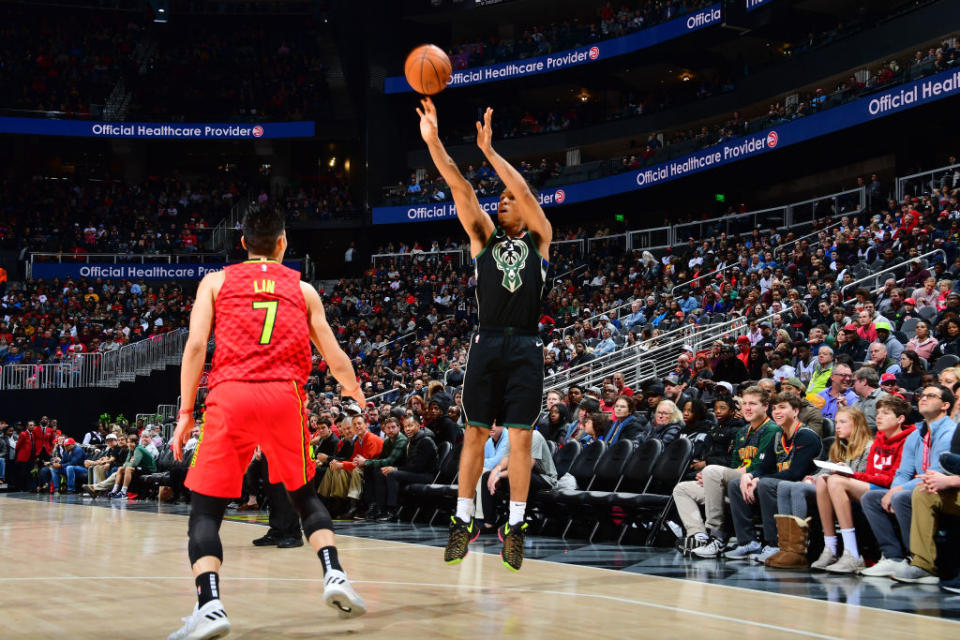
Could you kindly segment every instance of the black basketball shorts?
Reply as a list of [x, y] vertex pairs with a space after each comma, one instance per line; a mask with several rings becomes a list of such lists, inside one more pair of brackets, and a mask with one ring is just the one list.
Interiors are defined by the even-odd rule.
[[482, 331], [472, 336], [463, 384], [462, 402], [467, 424], [489, 428], [495, 423], [510, 428], [531, 429], [540, 415], [544, 380], [543, 341], [538, 337], [530, 335], [510, 335]]

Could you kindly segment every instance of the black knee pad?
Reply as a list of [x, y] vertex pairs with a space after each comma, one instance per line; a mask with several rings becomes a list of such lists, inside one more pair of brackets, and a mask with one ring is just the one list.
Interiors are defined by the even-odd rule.
[[191, 500], [191, 510], [189, 518], [189, 530], [188, 555], [192, 566], [200, 558], [207, 556], [215, 557], [222, 562], [222, 546], [219, 536], [219, 530], [229, 499], [212, 497], [194, 493]]
[[304, 534], [307, 539], [316, 531], [324, 529], [333, 530], [333, 522], [328, 511], [313, 489], [312, 483], [308, 483], [297, 490], [288, 492], [291, 502], [301, 518], [301, 522]]

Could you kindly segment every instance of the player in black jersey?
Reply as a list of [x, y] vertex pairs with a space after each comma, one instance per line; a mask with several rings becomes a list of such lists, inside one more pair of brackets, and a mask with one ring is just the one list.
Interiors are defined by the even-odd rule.
[[436, 109], [430, 98], [423, 98], [419, 113], [421, 135], [427, 144], [434, 163], [449, 186], [456, 204], [458, 217], [469, 237], [476, 272], [479, 327], [471, 341], [463, 387], [462, 401], [467, 424], [460, 464], [457, 514], [451, 518], [450, 537], [445, 553], [445, 563], [457, 564], [466, 556], [468, 545], [480, 532], [473, 518], [475, 488], [483, 470], [483, 451], [490, 427], [496, 422], [508, 428], [510, 452], [505, 474], [492, 475], [485, 490], [492, 490], [505, 478], [510, 484], [510, 512], [508, 520], [498, 531], [504, 547], [500, 557], [508, 568], [518, 571], [523, 560], [524, 514], [530, 485], [532, 428], [540, 412], [543, 389], [543, 344], [537, 334], [552, 231], [537, 198], [520, 173], [492, 148], [492, 109], [486, 108], [482, 122], [477, 122], [477, 144], [506, 187], [500, 196], [496, 221], [482, 210], [472, 186], [461, 174], [439, 139]]

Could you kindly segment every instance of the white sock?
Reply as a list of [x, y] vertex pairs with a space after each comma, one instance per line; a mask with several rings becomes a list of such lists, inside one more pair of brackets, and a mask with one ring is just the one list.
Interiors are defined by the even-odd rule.
[[475, 512], [475, 502], [473, 498], [458, 497], [457, 502], [456, 517], [462, 521], [462, 522], [469, 523], [474, 516]]
[[122, 495], [126, 495], [129, 488], [125, 487], [125, 486], [120, 489]]
[[855, 530], [853, 527], [848, 529], [840, 529], [840, 533], [842, 537], [845, 551], [848, 551], [855, 558], [859, 558], [858, 546], [857, 545]]
[[510, 501], [509, 505], [509, 518], [508, 522], [510, 526], [518, 525], [523, 523], [525, 515], [526, 502], [522, 502]]
[[117, 483], [115, 483], [113, 487], [112, 492], [116, 492], [120, 491], [120, 485]]
[[709, 540], [709, 536], [705, 533], [698, 533], [694, 534], [695, 539], [699, 541], [704, 541]]
[[837, 536], [824, 536], [824, 541], [825, 547], [829, 549], [834, 555], [837, 555], [838, 541]]

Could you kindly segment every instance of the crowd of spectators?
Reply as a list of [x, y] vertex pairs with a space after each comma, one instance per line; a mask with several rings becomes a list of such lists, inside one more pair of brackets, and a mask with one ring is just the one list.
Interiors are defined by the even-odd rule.
[[4, 2], [0, 9], [0, 107], [27, 111], [54, 112], [60, 117], [88, 118], [93, 115], [94, 105], [101, 107], [126, 68], [142, 27], [138, 15], [96, 11], [70, 10], [62, 7], [55, 11], [22, 3]]
[[219, 16], [214, 22], [201, 16], [162, 24], [153, 22], [146, 12], [122, 12], [59, 8], [56, 12], [9, 1], [0, 6], [0, 87], [3, 97], [0, 107], [64, 118], [98, 118], [119, 81], [132, 95], [127, 116], [142, 120], [309, 120], [329, 114], [329, 88], [319, 47], [320, 35], [313, 16], [279, 17], [257, 20]]
[[173, 175], [162, 177], [154, 176], [135, 184], [114, 180], [35, 177], [29, 180], [5, 180], [0, 185], [0, 247], [17, 249], [25, 255], [30, 252], [83, 253], [107, 253], [141, 255], [203, 252], [210, 238], [211, 228], [228, 215], [233, 205], [246, 195], [248, 187], [243, 181], [228, 176], [189, 181]]
[[321, 36], [312, 17], [285, 18], [278, 23], [242, 19], [232, 23], [229, 18], [218, 17], [214, 23], [200, 19], [166, 26], [158, 25], [151, 34], [156, 43], [153, 53], [128, 81], [135, 92], [131, 116], [149, 120], [238, 118], [248, 120], [310, 120], [329, 114], [329, 88], [319, 48]]
[[[674, 490], [681, 551], [695, 556], [753, 560], [774, 568], [812, 569], [930, 584], [952, 577], [951, 567], [937, 564], [936, 514], [955, 512], [960, 454], [955, 391], [960, 391], [960, 215], [953, 178], [947, 173], [933, 191], [888, 204], [885, 211], [849, 219], [786, 251], [780, 246], [790, 238], [759, 231], [748, 237], [693, 240], [658, 259], [649, 254], [626, 256], [616, 250], [591, 252], [588, 271], [559, 283], [546, 298], [541, 326], [548, 371], [578, 368], [621, 344], [651, 345], [668, 323], [699, 323], [716, 316], [745, 318], [743, 326], [704, 350], [680, 349], [673, 369], [630, 386], [623, 371], [586, 385], [572, 384], [548, 392], [535, 439], [544, 451], [597, 442], [691, 442], [690, 460]], [[365, 408], [339, 401], [336, 383], [318, 358], [307, 386], [313, 457], [318, 468], [317, 490], [341, 517], [394, 521], [406, 485], [431, 482], [440, 468], [444, 448], [461, 440], [465, 421], [460, 401], [466, 341], [472, 322], [470, 270], [443, 249], [459, 249], [450, 239], [427, 250], [398, 246], [400, 257], [323, 293], [330, 323], [348, 352], [370, 401]], [[123, 497], [132, 483], [163, 469], [146, 463], [153, 437], [149, 431], [127, 437], [127, 458], [115, 475], [89, 485], [87, 493]], [[41, 490], [76, 489], [83, 460], [66, 441], [34, 467]], [[547, 490], [560, 482], [549, 454], [538, 454], [538, 486]], [[491, 435], [485, 468], [494, 468], [510, 441], [497, 429]], [[495, 487], [480, 487], [486, 520], [501, 518]], [[855, 275], [876, 273], [897, 266], [875, 286], [856, 286]], [[630, 314], [609, 313], [596, 322], [588, 317], [633, 297]], [[258, 487], [252, 485], [239, 504], [256, 504]], [[556, 332], [557, 321], [576, 320], [571, 332]], [[852, 517], [851, 502], [860, 502], [866, 520]], [[718, 266], [721, 273], [706, 280], [690, 279]], [[754, 515], [762, 518], [763, 532], [753, 530]], [[819, 469], [815, 459], [842, 466]], [[934, 249], [944, 252], [927, 259], [919, 257]]]
[[37, 280], [10, 284], [0, 299], [0, 364], [38, 364], [62, 362], [86, 353], [116, 350], [124, 345], [188, 326], [189, 313], [193, 297], [175, 283], [154, 283], [93, 279]]
[[[878, 63], [866, 74], [852, 75], [834, 86], [795, 93], [754, 112], [738, 112], [715, 118], [698, 128], [680, 127], [670, 131], [652, 131], [642, 140], [633, 140], [634, 151], [626, 155], [564, 167], [558, 159], [542, 158], [539, 163], [521, 162], [519, 167], [531, 184], [539, 188], [638, 170], [682, 155], [696, 152], [766, 128], [776, 126], [827, 110], [889, 87], [954, 67], [960, 57], [960, 39], [954, 37], [943, 41], [941, 46], [917, 51], [910, 60], [889, 60]], [[508, 110], [503, 121], [495, 125], [495, 135], [508, 138], [567, 128], [577, 122], [576, 107], [564, 111], [538, 115]], [[401, 182], [385, 190], [384, 205], [421, 204], [449, 199], [449, 188], [435, 171], [427, 171], [422, 179], [412, 174], [405, 185]], [[495, 195], [502, 187], [488, 169], [482, 166], [461, 168], [464, 176], [472, 182], [479, 197]], [[643, 113], [642, 106], [634, 105], [628, 109], [636, 115]]]

